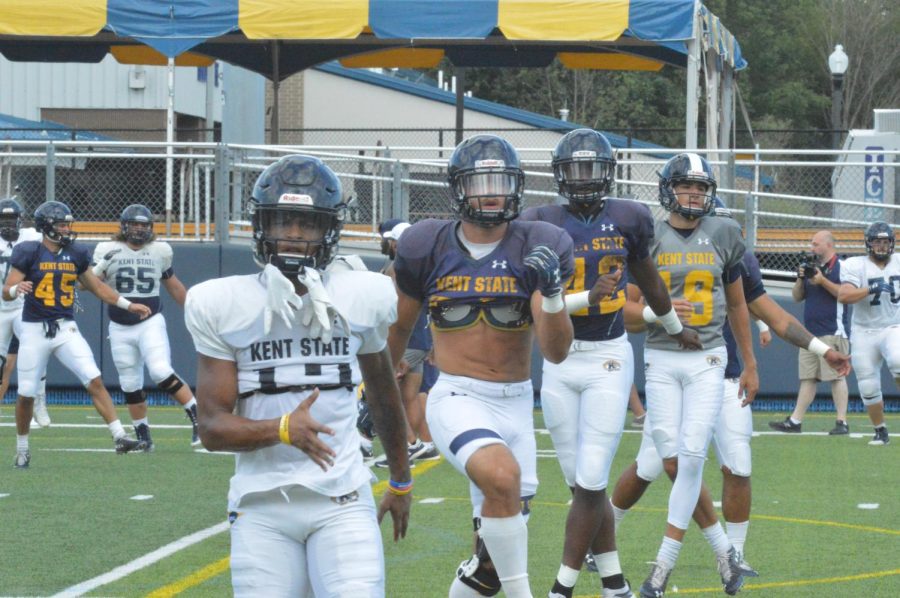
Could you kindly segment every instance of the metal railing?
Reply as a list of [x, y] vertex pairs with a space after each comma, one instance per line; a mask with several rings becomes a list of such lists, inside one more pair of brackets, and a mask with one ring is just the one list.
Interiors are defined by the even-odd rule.
[[[453, 150], [451, 146], [379, 145], [254, 145], [199, 143], [174, 143], [170, 155], [164, 142], [64, 141], [7, 141], [0, 143], [0, 196], [17, 195], [29, 213], [48, 198], [68, 202], [78, 218], [82, 238], [105, 238], [118, 228], [118, 217], [125, 205], [145, 203], [158, 217], [157, 231], [163, 238], [194, 241], [221, 240], [248, 232], [244, 205], [260, 172], [271, 162], [290, 152], [317, 155], [338, 174], [351, 201], [344, 233], [348, 239], [376, 239], [377, 223], [393, 216], [413, 221], [450, 215], [446, 178], [446, 160]], [[776, 150], [756, 148], [707, 153], [719, 180], [718, 193], [744, 228], [748, 245], [755, 249], [766, 271], [786, 274], [794, 271], [798, 253], [808, 249], [811, 235], [819, 229], [834, 231], [839, 254], [862, 253], [862, 229], [876, 219], [900, 226], [898, 195], [900, 187], [899, 151]], [[644, 203], [660, 218], [657, 174], [667, 158], [683, 149], [619, 149], [616, 184], [612, 194]], [[525, 205], [557, 202], [549, 159], [550, 147], [518, 147], [526, 174]], [[166, 181], [167, 160], [171, 162], [175, 176]]]

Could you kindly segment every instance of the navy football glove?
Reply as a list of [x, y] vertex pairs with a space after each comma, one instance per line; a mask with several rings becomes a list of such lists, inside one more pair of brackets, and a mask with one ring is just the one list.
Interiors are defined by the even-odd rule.
[[540, 245], [533, 248], [526, 256], [523, 261], [525, 265], [536, 273], [538, 281], [538, 288], [544, 297], [553, 297], [563, 292], [561, 281], [559, 258], [553, 250], [546, 246]]
[[868, 286], [868, 294], [878, 294], [883, 292], [890, 294], [893, 292], [893, 288], [891, 284], [887, 282], [882, 279], [878, 279], [870, 282]]

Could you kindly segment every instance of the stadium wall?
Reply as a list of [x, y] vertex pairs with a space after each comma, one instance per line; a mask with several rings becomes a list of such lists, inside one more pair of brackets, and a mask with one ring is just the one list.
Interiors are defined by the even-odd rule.
[[[254, 263], [246, 242], [221, 243], [173, 243], [175, 258], [174, 262], [176, 274], [187, 288], [209, 278], [257, 272], [258, 268]], [[760, 374], [760, 399], [791, 399], [795, 397], [798, 385], [797, 374], [797, 349], [778, 339], [762, 350], [758, 345], [757, 333], [753, 333]], [[112, 359], [107, 338], [108, 317], [100, 301], [93, 294], [82, 292], [77, 296], [83, 309], [76, 316], [79, 328], [93, 349], [104, 378], [111, 391], [118, 390], [118, 379]], [[184, 325], [182, 308], [173, 302], [166, 292], [162, 292], [163, 313], [167, 321], [172, 352], [172, 362], [177, 372], [193, 386], [196, 379], [196, 357], [190, 336]], [[70, 398], [64, 402], [76, 402], [79, 395], [84, 395], [83, 400], [87, 401], [86, 393], [80, 392], [78, 380], [55, 360], [51, 360], [48, 370], [48, 385], [53, 393], [50, 402], [58, 402], [59, 391]], [[896, 400], [900, 397], [887, 371], [882, 369], [882, 381], [885, 397]], [[787, 310], [799, 318], [802, 317], [802, 305], [773, 293], [773, 297]], [[630, 335], [637, 363], [641, 365], [644, 335]], [[535, 352], [532, 362], [532, 373], [536, 391], [541, 386], [540, 356]], [[363, 256], [371, 270], [379, 270], [383, 262], [382, 256]], [[635, 367], [635, 380], [639, 390], [643, 392], [644, 378], [643, 367]], [[828, 384], [820, 384], [818, 396], [831, 398]], [[850, 384], [851, 397], [858, 397], [855, 375], [851, 374]], [[144, 378], [147, 391], [156, 390], [151, 380]], [[152, 397], [163, 400], [165, 396], [152, 393]], [[86, 243], [93, 250], [93, 243]], [[65, 389], [76, 391], [74, 395]]]

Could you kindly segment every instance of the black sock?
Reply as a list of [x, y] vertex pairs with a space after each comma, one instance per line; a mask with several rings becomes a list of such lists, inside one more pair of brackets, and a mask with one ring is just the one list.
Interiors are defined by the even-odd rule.
[[555, 580], [551, 592], [563, 596], [567, 598], [572, 598], [573, 592], [574, 587], [568, 587], [563, 585], [557, 580]]
[[601, 578], [602, 587], [609, 589], [619, 589], [624, 588], [625, 584], [625, 579], [623, 573], [619, 573], [611, 576]]

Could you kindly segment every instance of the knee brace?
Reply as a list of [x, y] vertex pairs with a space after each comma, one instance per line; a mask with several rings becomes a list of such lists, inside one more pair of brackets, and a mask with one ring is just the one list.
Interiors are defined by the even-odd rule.
[[[464, 584], [484, 596], [492, 597], [499, 593], [501, 586], [499, 578], [494, 568], [482, 538], [478, 534], [475, 554], [459, 566], [456, 573], [458, 579]], [[480, 518], [474, 518], [474, 525], [476, 534], [480, 525]]]
[[882, 395], [880, 382], [880, 378], [876, 375], [869, 375], [862, 377], [858, 377], [858, 386], [862, 401], [865, 406], [876, 404], [882, 401]]
[[609, 480], [609, 474], [614, 455], [619, 443], [620, 434], [602, 434], [597, 443], [583, 446], [576, 473], [576, 483], [585, 490], [594, 491], [600, 491], [607, 488]]
[[184, 386], [184, 382], [174, 373], [158, 384], [159, 388], [171, 395], [173, 395]]
[[135, 404], [139, 404], [145, 402], [146, 396], [143, 390], [136, 390], [138, 391], [124, 392], [125, 403], [130, 405]]

